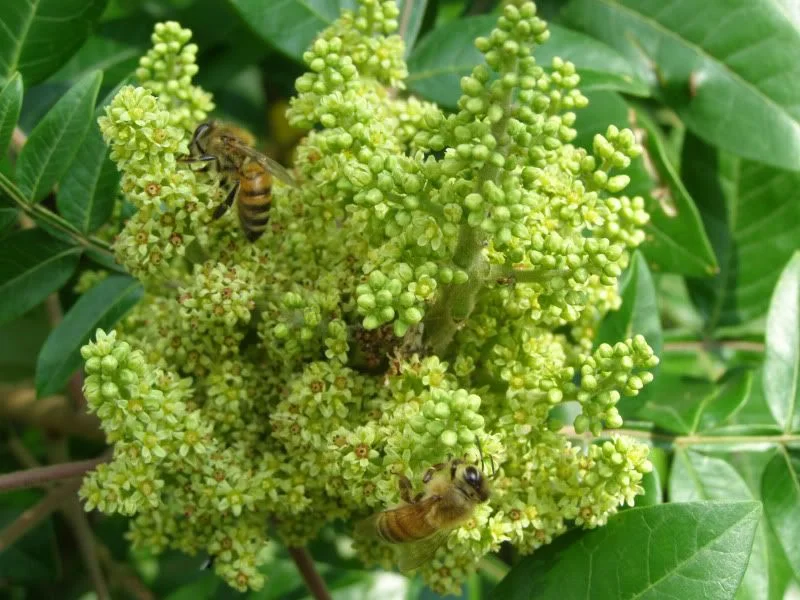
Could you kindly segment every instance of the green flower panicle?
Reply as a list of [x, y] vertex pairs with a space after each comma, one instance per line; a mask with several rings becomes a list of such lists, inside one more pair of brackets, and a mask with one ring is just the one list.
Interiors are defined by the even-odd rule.
[[[83, 349], [86, 399], [113, 445], [113, 459], [87, 476], [80, 492], [87, 508], [130, 516], [130, 542], [157, 552], [170, 548], [215, 556], [214, 570], [238, 591], [264, 586], [272, 530], [285, 545], [303, 546], [334, 520], [352, 522], [400, 503], [398, 476], [407, 476], [418, 493], [424, 471], [452, 456], [479, 463], [491, 479], [492, 497], [449, 534], [445, 543], [419, 572], [438, 593], [457, 591], [483, 556], [507, 542], [530, 553], [573, 527], [596, 528], [642, 492], [641, 478], [651, 469], [646, 445], [605, 432], [623, 425], [616, 403], [650, 383], [658, 359], [642, 336], [601, 345], [594, 340], [601, 319], [619, 306], [618, 279], [641, 241], [648, 218], [642, 198], [623, 196], [629, 163], [640, 151], [631, 132], [611, 127], [594, 139], [591, 151], [573, 145], [585, 99], [575, 66], [558, 58], [543, 66], [534, 57], [550, 33], [531, 2], [505, 7], [490, 35], [475, 41], [485, 60], [460, 81], [462, 94], [454, 113], [404, 93], [407, 71], [394, 1], [360, 0], [356, 12], [346, 11], [311, 44], [287, 115], [292, 125], [310, 130], [296, 147], [295, 186], [274, 185], [268, 230], [253, 244], [244, 239], [233, 213], [211, 219], [225, 192], [214, 172], [201, 172], [181, 161], [195, 127], [214, 109], [210, 96], [194, 84], [196, 47], [178, 23], [160, 23], [136, 74], [140, 85], [121, 88], [100, 119], [101, 130], [122, 173], [122, 193], [134, 212], [113, 242], [117, 261], [146, 285], [145, 298], [112, 333], [99, 332]], [[390, 567], [397, 559], [392, 547], [359, 537], [354, 546], [365, 563]], [[569, 429], [556, 419], [567, 402], [580, 409]], [[574, 445], [574, 436], [593, 436], [598, 444]]]

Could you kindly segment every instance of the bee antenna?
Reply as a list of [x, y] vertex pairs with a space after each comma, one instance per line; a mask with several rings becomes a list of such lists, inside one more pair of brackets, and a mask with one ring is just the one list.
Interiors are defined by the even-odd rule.
[[[484, 459], [480, 442], [479, 438], [476, 437], [476, 444], [479, 454], [481, 462], [481, 468], [485, 473], [485, 466]], [[494, 478], [495, 474], [495, 468], [494, 461], [492, 455], [489, 455], [491, 465], [492, 469], [491, 477]]]

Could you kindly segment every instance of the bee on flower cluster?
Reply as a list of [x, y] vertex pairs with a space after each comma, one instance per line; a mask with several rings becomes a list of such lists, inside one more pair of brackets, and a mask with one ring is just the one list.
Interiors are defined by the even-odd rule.
[[[464, 458], [452, 458], [448, 461], [431, 466], [421, 478], [425, 488], [414, 497], [412, 485], [407, 477], [401, 475], [399, 483], [402, 506], [376, 513], [356, 525], [356, 533], [359, 537], [377, 539], [384, 543], [397, 546], [398, 564], [401, 571], [410, 571], [431, 560], [450, 532], [470, 518], [476, 506], [487, 501], [491, 494], [488, 478], [483, 472], [483, 458], [479, 447], [481, 469]], [[492, 461], [492, 475], [494, 475], [494, 465]]]
[[263, 234], [269, 221], [269, 212], [272, 201], [273, 176], [290, 186], [297, 186], [296, 180], [283, 166], [253, 148], [255, 140], [250, 133], [238, 127], [216, 121], [207, 121], [197, 127], [190, 143], [190, 154], [179, 160], [188, 163], [208, 162], [203, 171], [212, 166], [219, 177], [222, 185], [230, 186], [226, 198], [213, 213], [213, 218], [218, 219], [224, 215], [235, 201], [241, 230], [249, 241], [254, 242]]

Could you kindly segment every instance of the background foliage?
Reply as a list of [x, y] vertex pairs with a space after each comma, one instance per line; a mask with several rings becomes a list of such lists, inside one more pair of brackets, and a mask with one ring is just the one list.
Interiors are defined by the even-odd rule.
[[[586, 146], [610, 123], [633, 128], [647, 151], [633, 164], [630, 193], [645, 196], [651, 216], [647, 241], [621, 282], [623, 309], [610, 315], [599, 332], [600, 342], [642, 332], [662, 359], [654, 384], [632, 402], [619, 404], [631, 436], [652, 441], [655, 472], [649, 477], [647, 495], [596, 532], [570, 534], [522, 561], [508, 554], [489, 562], [463, 590], [463, 598], [649, 597], [665, 593], [691, 598], [783, 599], [800, 578], [800, 405], [800, 243], [800, 104], [800, 12], [790, 0], [542, 0], [539, 12], [552, 22], [552, 39], [536, 57], [542, 63], [557, 55], [576, 63], [591, 106], [579, 113], [579, 144]], [[175, 19], [191, 29], [200, 48], [198, 83], [215, 94], [219, 114], [242, 123], [261, 136], [272, 156], [288, 161], [296, 135], [281, 118], [306, 46], [351, 0], [246, 0], [40, 0], [8, 0], [0, 5], [0, 234], [0, 412], [5, 422], [0, 460], [6, 472], [42, 463], [91, 458], [103, 452], [90, 421], [76, 420], [64, 396], [80, 363], [79, 349], [97, 327], [109, 328], [141, 297], [141, 285], [114, 266], [106, 240], [95, 236], [101, 225], [127, 216], [114, 202], [119, 179], [95, 122], [103, 105], [134, 70], [156, 20]], [[195, 560], [174, 553], [155, 558], [129, 553], [119, 519], [83, 519], [62, 496], [70, 481], [41, 490], [20, 490], [0, 496], [0, 582], [12, 598], [87, 597], [102, 572], [116, 594], [142, 598], [215, 598], [235, 595]], [[460, 80], [480, 58], [471, 41], [492, 28], [498, 3], [489, 1], [405, 0], [400, 3], [412, 92], [453, 108]], [[310, 549], [334, 596], [342, 597], [435, 597], [415, 581], [363, 570], [338, 548], [336, 531]], [[271, 585], [251, 598], [302, 598], [307, 592], [288, 557], [278, 548], [268, 565]], [[60, 512], [19, 535], [14, 528], [18, 516], [57, 496]], [[112, 274], [78, 301], [74, 289], [85, 271], [102, 267]]]

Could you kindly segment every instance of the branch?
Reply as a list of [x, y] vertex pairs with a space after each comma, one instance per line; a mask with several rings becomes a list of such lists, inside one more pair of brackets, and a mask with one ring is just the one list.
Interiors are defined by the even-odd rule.
[[[411, 15], [413, 11], [414, 0], [405, 0], [402, 11], [401, 16], [399, 27], [397, 32], [400, 37], [404, 38], [409, 26], [410, 20]], [[410, 51], [410, 47], [407, 51]]]
[[595, 437], [588, 433], [584, 434], [577, 434], [572, 426], [562, 427], [560, 432], [571, 438], [586, 440], [599, 439], [607, 439], [617, 436], [626, 436], [664, 445], [669, 448], [699, 445], [726, 445], [735, 444], [746, 445], [761, 444], [777, 445], [796, 444], [800, 443], [800, 435], [787, 434], [767, 435], [679, 435], [631, 429], [625, 429], [603, 430], [600, 435]]
[[304, 580], [311, 595], [315, 600], [332, 600], [329, 592], [324, 581], [316, 570], [312, 559], [308, 552], [303, 546], [299, 548], [287, 548], [288, 552], [297, 567], [300, 574]]
[[[92, 459], [65, 463], [43, 467], [18, 471], [0, 476], [0, 492], [33, 487], [46, 483], [66, 479], [81, 478], [88, 471], [92, 470], [98, 465], [108, 461], [111, 456], [110, 450], [99, 457]], [[73, 486], [77, 490], [77, 484]]]
[[[72, 482], [58, 487], [48, 492], [44, 499], [24, 512], [14, 521], [0, 532], [0, 552], [6, 550], [29, 531], [55, 511], [64, 503], [73, 498], [80, 484], [79, 482]], [[1, 476], [0, 479], [3, 479], [10, 476]]]
[[66, 398], [62, 396], [51, 396], [37, 400], [35, 390], [32, 389], [0, 384], [0, 420], [13, 421], [40, 428], [47, 431], [78, 436], [95, 441], [105, 441], [105, 435], [100, 429], [98, 419], [93, 415], [85, 413], [76, 413], [69, 404]]
[[708, 351], [716, 349], [727, 349], [739, 351], [754, 352], [764, 352], [766, 344], [759, 342], [744, 340], [709, 340], [708, 342], [687, 340], [689, 341], [673, 341], [664, 343], [663, 348], [666, 351]]
[[63, 507], [62, 511], [68, 522], [77, 542], [84, 564], [88, 572], [90, 580], [99, 600], [110, 600], [111, 597], [102, 571], [100, 567], [93, 534], [86, 515], [77, 497], [73, 497], [67, 505]]

